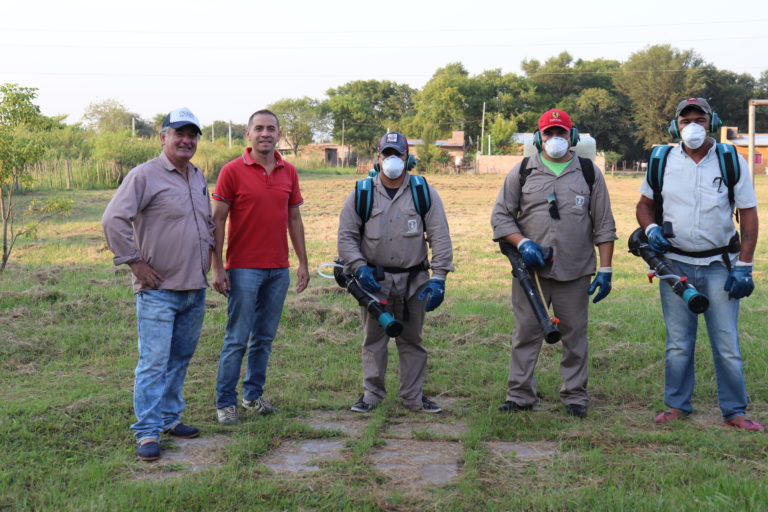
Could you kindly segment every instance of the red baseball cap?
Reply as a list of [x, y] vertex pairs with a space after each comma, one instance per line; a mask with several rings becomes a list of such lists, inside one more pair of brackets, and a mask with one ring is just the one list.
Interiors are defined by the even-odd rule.
[[538, 129], [542, 132], [551, 127], [558, 126], [570, 131], [573, 125], [569, 116], [565, 111], [558, 109], [551, 109], [544, 113], [538, 120]]

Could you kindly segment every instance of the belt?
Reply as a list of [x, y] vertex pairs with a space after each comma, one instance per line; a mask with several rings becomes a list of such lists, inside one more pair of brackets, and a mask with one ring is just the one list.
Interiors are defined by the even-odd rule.
[[725, 265], [730, 272], [731, 267], [729, 254], [738, 254], [740, 251], [740, 242], [738, 233], [735, 233], [727, 246], [720, 247], [703, 251], [691, 252], [693, 251], [685, 251], [675, 247], [670, 247], [667, 251], [677, 254], [697, 258], [703, 258], [721, 255]]
[[[383, 281], [385, 273], [396, 274], [409, 273], [406, 284], [406, 293], [408, 292], [412, 278], [420, 272], [428, 270], [430, 266], [426, 260], [419, 264], [408, 268], [396, 267], [387, 267], [380, 265], [367, 265], [374, 270], [374, 276], [377, 281]], [[403, 318], [404, 322], [409, 320], [409, 311], [407, 305], [407, 297], [404, 303]]]

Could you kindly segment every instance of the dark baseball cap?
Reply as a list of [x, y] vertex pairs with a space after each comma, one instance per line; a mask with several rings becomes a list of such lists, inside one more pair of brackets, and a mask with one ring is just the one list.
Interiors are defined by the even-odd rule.
[[694, 97], [682, 100], [677, 106], [676, 110], [675, 117], [679, 117], [682, 112], [688, 107], [692, 107], [702, 111], [706, 114], [711, 114], [712, 110], [709, 104], [706, 99], [698, 97]]
[[175, 130], [187, 125], [191, 125], [195, 126], [198, 132], [202, 134], [200, 123], [196, 116], [187, 108], [181, 108], [172, 111], [163, 118], [162, 124], [162, 128], [170, 127]]
[[389, 132], [382, 136], [379, 143], [379, 151], [380, 153], [389, 148], [396, 150], [399, 154], [403, 155], [408, 153], [408, 145], [406, 137], [402, 134], [398, 132]]

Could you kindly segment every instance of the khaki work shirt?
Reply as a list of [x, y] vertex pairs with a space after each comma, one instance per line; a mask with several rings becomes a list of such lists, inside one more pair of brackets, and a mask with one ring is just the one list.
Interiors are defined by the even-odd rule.
[[[508, 173], [492, 211], [491, 221], [494, 241], [499, 241], [509, 234], [519, 233], [543, 247], [552, 247], [554, 251], [552, 264], [537, 270], [540, 276], [561, 281], [569, 281], [595, 272], [595, 245], [617, 239], [615, 224], [611, 209], [609, 195], [602, 172], [595, 166], [595, 179], [591, 193], [581, 170], [579, 159], [575, 155], [561, 174], [557, 176], [541, 162], [539, 154], [528, 158], [528, 168], [533, 169], [521, 190], [520, 183], [520, 163]], [[547, 196], [553, 192], [556, 198], [560, 219], [553, 219], [550, 214]]]
[[[340, 258], [345, 265], [345, 271], [352, 274], [361, 266], [366, 264], [390, 267], [409, 268], [420, 264], [428, 259], [427, 241], [432, 251], [431, 269], [433, 277], [445, 279], [448, 272], [455, 270], [452, 261], [453, 256], [449, 228], [441, 198], [433, 187], [429, 186], [431, 206], [425, 217], [426, 230], [413, 202], [409, 176], [406, 172], [404, 180], [394, 197], [390, 199], [379, 177], [373, 177], [373, 203], [370, 218], [366, 223], [362, 239], [360, 232], [362, 220], [355, 209], [355, 190], [351, 192], [344, 203], [340, 217], [338, 236], [338, 250]], [[420, 272], [411, 279], [410, 290], [404, 290], [408, 277], [407, 273], [393, 274], [387, 273], [385, 281], [380, 283], [382, 287], [381, 295], [388, 296], [393, 285], [407, 299], [429, 278], [428, 272]]]
[[[190, 163], [187, 167], [187, 180], [174, 166], [162, 152], [161, 155], [132, 169], [127, 175], [104, 212], [102, 222], [107, 244], [115, 255], [113, 262], [117, 265], [144, 260], [164, 278], [158, 288], [170, 290], [193, 290], [208, 287], [206, 275], [210, 267], [210, 251], [214, 248], [213, 225], [207, 184], [202, 171]], [[134, 294], [142, 290], [140, 282], [133, 275]]]

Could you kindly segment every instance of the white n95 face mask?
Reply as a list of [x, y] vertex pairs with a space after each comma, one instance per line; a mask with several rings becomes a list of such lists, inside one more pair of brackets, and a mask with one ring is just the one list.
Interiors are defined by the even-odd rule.
[[681, 132], [681, 138], [684, 144], [689, 148], [695, 150], [702, 146], [707, 136], [705, 128], [696, 123], [691, 123], [685, 126]]
[[544, 142], [544, 150], [548, 156], [554, 159], [558, 159], [563, 157], [567, 152], [570, 146], [569, 142], [565, 139], [561, 137], [553, 137]]
[[405, 166], [404, 162], [399, 156], [392, 155], [385, 158], [382, 163], [382, 169], [384, 174], [390, 179], [398, 179], [404, 170]]

